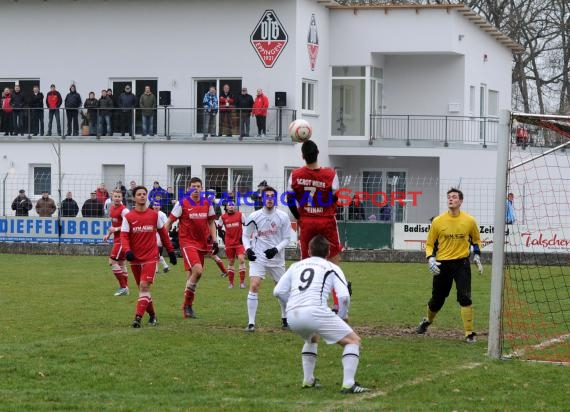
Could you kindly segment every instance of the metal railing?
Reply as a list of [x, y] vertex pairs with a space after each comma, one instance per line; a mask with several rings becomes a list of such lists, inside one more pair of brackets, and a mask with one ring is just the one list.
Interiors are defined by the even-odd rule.
[[372, 145], [375, 140], [389, 140], [404, 141], [407, 146], [412, 145], [414, 141], [425, 141], [437, 143], [442, 143], [445, 147], [452, 143], [482, 144], [483, 148], [490, 144], [497, 144], [499, 119], [490, 117], [455, 116], [421, 115], [370, 115], [370, 135], [369, 144]]
[[[24, 137], [30, 139], [46, 136], [64, 139], [77, 137], [100, 139], [121, 136], [135, 140], [147, 136], [155, 136], [168, 139], [187, 139], [204, 140], [204, 116], [205, 112], [204, 108], [162, 106], [151, 110], [138, 108], [128, 109], [119, 108], [69, 109], [28, 108], [14, 109], [10, 115], [10, 119], [0, 123], [0, 135]], [[233, 137], [237, 139], [271, 141], [290, 141], [288, 130], [289, 123], [296, 119], [296, 110], [278, 107], [268, 109], [265, 121], [265, 132], [258, 130], [257, 117], [251, 116], [249, 110], [235, 108], [215, 113], [212, 117], [213, 129], [208, 131], [208, 140], [215, 141], [214, 136]], [[76, 119], [78, 127], [73, 127]], [[143, 129], [143, 119], [147, 124]], [[245, 128], [249, 122], [249, 128]]]

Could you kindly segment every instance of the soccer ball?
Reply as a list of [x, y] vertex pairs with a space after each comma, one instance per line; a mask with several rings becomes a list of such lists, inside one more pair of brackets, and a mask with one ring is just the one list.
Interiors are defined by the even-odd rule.
[[301, 143], [311, 138], [312, 132], [312, 128], [310, 124], [305, 120], [301, 119], [297, 119], [290, 124], [289, 129], [289, 134], [293, 142]]

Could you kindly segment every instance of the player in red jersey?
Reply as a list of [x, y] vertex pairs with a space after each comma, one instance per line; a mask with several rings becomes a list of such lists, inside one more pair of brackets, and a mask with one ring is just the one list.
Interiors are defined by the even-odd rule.
[[245, 223], [245, 219], [243, 215], [240, 211], [236, 210], [236, 206], [233, 202], [229, 202], [226, 206], [226, 211], [220, 218], [225, 229], [225, 237], [224, 241], [226, 254], [229, 262], [227, 274], [228, 274], [229, 288], [233, 288], [235, 274], [234, 267], [235, 259], [237, 256], [239, 267], [240, 289], [246, 288], [245, 281], [246, 266], [245, 263], [245, 250], [242, 242], [243, 226]]
[[117, 296], [124, 296], [129, 294], [128, 281], [128, 274], [125, 262], [125, 255], [121, 245], [121, 229], [123, 218], [130, 211], [122, 204], [122, 191], [116, 188], [112, 193], [112, 204], [110, 208], [109, 215], [111, 222], [111, 226], [102, 240], [107, 241], [113, 236], [113, 246], [108, 261], [112, 271], [119, 284], [119, 287], [114, 295]]
[[202, 180], [197, 177], [191, 177], [189, 185], [190, 196], [186, 196], [179, 200], [171, 212], [166, 224], [167, 231], [172, 223], [179, 219], [178, 229], [180, 250], [182, 254], [187, 275], [183, 307], [183, 314], [185, 318], [196, 318], [192, 305], [195, 298], [196, 287], [203, 273], [205, 256], [209, 254], [217, 255], [218, 251], [217, 234], [215, 223], [215, 214], [214, 207], [207, 198], [202, 195]]
[[121, 241], [125, 254], [126, 259], [130, 262], [132, 271], [139, 289], [139, 295], [136, 307], [135, 318], [132, 324], [132, 328], [140, 328], [142, 318], [145, 312], [150, 313], [149, 325], [156, 326], [157, 318], [154, 306], [150, 292], [150, 288], [153, 283], [158, 256], [156, 233], [160, 236], [163, 246], [167, 249], [172, 265], [176, 265], [177, 261], [176, 255], [166, 229], [155, 211], [147, 206], [147, 189], [143, 186], [138, 186], [133, 189], [134, 197], [134, 209], [124, 216], [121, 231]]
[[[330, 249], [327, 259], [336, 265], [340, 264], [340, 253], [343, 249], [339, 237], [336, 217], [337, 201], [335, 193], [339, 188], [339, 181], [334, 169], [326, 167], [320, 167], [318, 161], [319, 150], [316, 144], [311, 140], [307, 140], [302, 145], [302, 156], [305, 161], [306, 165], [293, 171], [290, 176], [288, 201], [291, 212], [298, 222], [300, 233], [301, 259], [309, 258], [309, 242], [314, 236], [319, 235], [325, 236], [329, 243]], [[338, 308], [338, 301], [333, 289], [333, 310]]]

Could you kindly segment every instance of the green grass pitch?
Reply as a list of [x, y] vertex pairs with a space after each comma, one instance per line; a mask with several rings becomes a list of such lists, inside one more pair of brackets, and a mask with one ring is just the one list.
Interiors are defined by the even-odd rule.
[[0, 411], [273, 411], [420, 411], [550, 411], [567, 410], [570, 390], [570, 369], [561, 366], [515, 361], [492, 361], [486, 357], [486, 335], [489, 299], [489, 275], [472, 277], [476, 329], [480, 334], [480, 340], [472, 346], [461, 342], [461, 322], [454, 290], [426, 336], [416, 336], [413, 330], [424, 313], [431, 288], [431, 276], [423, 264], [344, 263], [343, 267], [354, 288], [350, 322], [363, 339], [357, 380], [374, 391], [360, 395], [343, 395], [339, 393], [342, 374], [339, 345], [320, 344], [316, 375], [325, 386], [319, 390], [301, 390], [302, 372], [300, 362], [301, 339], [291, 332], [280, 330], [279, 304], [271, 294], [273, 285], [267, 280], [261, 288], [257, 331], [251, 335], [242, 331], [247, 322], [246, 290], [229, 290], [212, 260], [206, 260], [206, 272], [199, 285], [195, 306], [199, 319], [183, 319], [180, 308], [185, 280], [183, 268], [177, 265], [170, 273], [158, 275], [152, 291], [160, 326], [144, 327], [136, 331], [130, 327], [137, 295], [134, 290], [128, 297], [113, 297], [117, 285], [104, 257], [0, 255]]

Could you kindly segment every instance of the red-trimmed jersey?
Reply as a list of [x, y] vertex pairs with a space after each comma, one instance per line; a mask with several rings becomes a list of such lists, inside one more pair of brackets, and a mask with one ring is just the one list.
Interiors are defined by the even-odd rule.
[[225, 228], [225, 238], [224, 243], [226, 248], [234, 248], [238, 246], [242, 245], [243, 226], [245, 223], [245, 219], [243, 215], [240, 211], [235, 211], [234, 213], [230, 214], [226, 212], [221, 217], [221, 219]]
[[[129, 209], [125, 205], [121, 204], [119, 206], [111, 205], [109, 212], [109, 216], [111, 220], [111, 226], [114, 228], [121, 228], [123, 219], [126, 214], [129, 213]], [[121, 233], [119, 231], [113, 233], [114, 243], [120, 243], [121, 239], [120, 238]]]
[[294, 197], [298, 206], [298, 210], [301, 217], [301, 222], [304, 217], [314, 217], [312, 218], [336, 216], [336, 202], [333, 198], [334, 193], [339, 189], [339, 185], [338, 178], [334, 169], [325, 167], [314, 169], [310, 169], [305, 166], [292, 171], [289, 181], [289, 190], [294, 192]]
[[140, 263], [158, 260], [158, 249], [156, 235], [158, 230], [162, 243], [166, 248], [168, 252], [173, 252], [173, 247], [163, 223], [160, 220], [157, 212], [149, 208], [143, 211], [132, 210], [124, 216], [121, 231], [121, 243], [126, 254], [130, 250], [135, 256], [135, 260], [130, 263]]
[[181, 247], [193, 247], [199, 250], [206, 251], [211, 251], [211, 244], [207, 243], [211, 235], [209, 223], [215, 219], [216, 215], [213, 207], [207, 199], [203, 198], [197, 202], [192, 202], [187, 197], [176, 203], [169, 217], [172, 222], [179, 220], [179, 242]]

